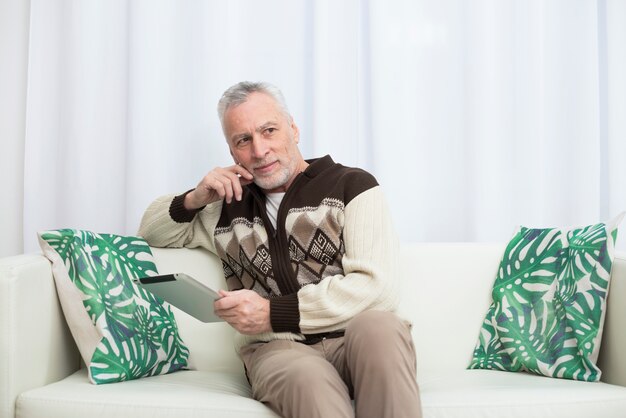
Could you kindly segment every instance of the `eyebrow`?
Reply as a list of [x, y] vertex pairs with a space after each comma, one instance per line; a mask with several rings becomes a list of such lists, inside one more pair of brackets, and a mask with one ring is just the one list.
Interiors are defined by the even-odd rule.
[[[266, 129], [270, 127], [278, 125], [278, 122], [274, 121], [269, 121], [264, 123], [255, 129], [255, 132], [261, 132]], [[247, 132], [244, 133], [236, 134], [231, 137], [231, 141], [236, 142], [237, 140], [246, 138], [250, 136], [251, 135]]]
[[269, 127], [277, 125], [278, 123], [274, 121], [268, 121], [256, 129], [257, 132], [261, 132]]

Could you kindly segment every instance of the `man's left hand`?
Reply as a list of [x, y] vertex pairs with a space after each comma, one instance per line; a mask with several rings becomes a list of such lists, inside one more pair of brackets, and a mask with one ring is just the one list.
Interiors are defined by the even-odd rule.
[[220, 290], [218, 294], [222, 297], [215, 302], [214, 307], [216, 314], [227, 322], [242, 334], [252, 335], [272, 331], [270, 320], [270, 305], [268, 300], [251, 290], [246, 290], [228, 291]]

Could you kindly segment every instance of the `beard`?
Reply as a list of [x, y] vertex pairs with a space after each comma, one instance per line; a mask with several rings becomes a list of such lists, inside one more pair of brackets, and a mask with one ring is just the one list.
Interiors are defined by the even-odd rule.
[[[253, 181], [257, 186], [264, 190], [273, 190], [281, 187], [287, 184], [291, 179], [295, 171], [295, 160], [291, 160], [288, 166], [281, 165], [281, 161], [278, 161], [280, 166], [277, 171], [266, 176], [260, 175], [255, 175]], [[263, 164], [259, 164], [259, 166], [263, 166]]]

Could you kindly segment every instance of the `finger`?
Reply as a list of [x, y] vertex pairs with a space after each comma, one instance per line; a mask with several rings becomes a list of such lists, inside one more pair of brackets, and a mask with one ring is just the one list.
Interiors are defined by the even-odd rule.
[[235, 199], [238, 201], [240, 201], [242, 197], [243, 191], [242, 187], [252, 182], [251, 179], [249, 180], [243, 175], [238, 173], [243, 173], [247, 175], [252, 176], [245, 168], [238, 166], [234, 166], [224, 169], [220, 170], [220, 174], [230, 179]]
[[226, 192], [223, 184], [213, 177], [207, 181], [207, 182], [204, 186], [207, 191], [210, 192], [212, 191], [218, 195], [219, 199], [224, 199]]
[[216, 310], [215, 313], [221, 318], [230, 323], [235, 322], [238, 318], [239, 316], [233, 313], [232, 311], [228, 310]]
[[193, 199], [194, 208], [201, 207], [205, 205], [214, 201], [218, 200], [219, 195], [216, 190], [212, 187], [213, 177], [210, 172], [200, 181], [196, 187], [188, 196]]
[[224, 191], [224, 198], [227, 204], [231, 203], [234, 193], [232, 180], [226, 175], [216, 173], [215, 179], [217, 183], [219, 183]]
[[222, 319], [230, 325], [237, 330], [238, 330], [239, 324], [236, 320], [235, 318], [223, 317], [225, 316], [217, 315]]
[[247, 181], [251, 182], [253, 180], [253, 176], [246, 168], [241, 165], [236, 165], [229, 167], [230, 170], [236, 174], [240, 175], [243, 178]]
[[[235, 165], [227, 168], [228, 172], [232, 174], [237, 180], [237, 182], [232, 182], [235, 186], [235, 192], [236, 192], [235, 196], [237, 200], [241, 200], [241, 196], [243, 192], [242, 187], [252, 183], [253, 179], [253, 175], [247, 170], [243, 166]], [[241, 189], [241, 191], [238, 195], [239, 190], [237, 189]]]
[[252, 174], [243, 167], [240, 167], [243, 171], [246, 174], [240, 174], [239, 176], [240, 182], [242, 186], [245, 186], [252, 183], [254, 178]]
[[244, 178], [240, 176], [234, 172], [230, 171], [224, 171], [224, 175], [230, 179], [235, 199], [238, 201], [241, 201], [243, 190], [242, 186], [251, 183]]
[[224, 312], [232, 309], [238, 306], [239, 305], [239, 301], [235, 298], [231, 296], [224, 296], [214, 302], [214, 309], [217, 311]]

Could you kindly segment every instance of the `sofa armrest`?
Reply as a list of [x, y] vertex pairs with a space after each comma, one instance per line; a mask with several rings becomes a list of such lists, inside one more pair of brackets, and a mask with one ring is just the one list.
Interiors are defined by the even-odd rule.
[[28, 389], [39, 387], [66, 377], [79, 368], [79, 354], [65, 321], [57, 296], [49, 261], [41, 255], [33, 254], [0, 259], [0, 417], [14, 417], [15, 401], [19, 394]]
[[624, 355], [626, 348], [626, 253], [620, 252], [616, 254], [611, 274], [611, 279], [607, 304], [607, 311], [605, 321], [600, 353], [598, 360], [598, 365], [602, 371], [601, 381], [626, 386], [626, 356]]

